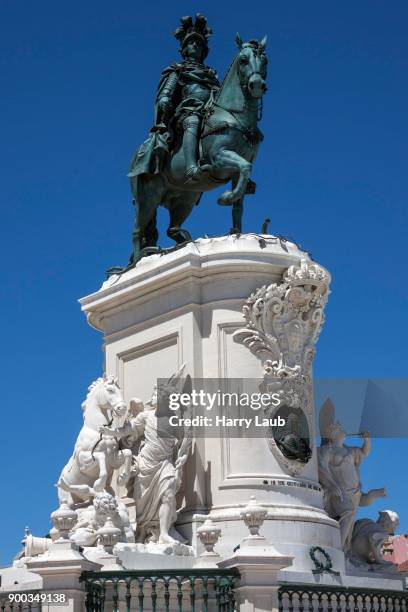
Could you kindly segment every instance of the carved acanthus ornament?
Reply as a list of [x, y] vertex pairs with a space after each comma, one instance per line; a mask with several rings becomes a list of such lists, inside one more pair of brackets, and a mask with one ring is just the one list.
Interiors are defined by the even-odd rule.
[[218, 541], [221, 533], [221, 529], [210, 519], [212, 518], [207, 518], [201, 527], [197, 528], [197, 534], [199, 538], [205, 549], [201, 556], [214, 556], [218, 554], [214, 551], [214, 547]]
[[243, 313], [247, 326], [234, 332], [234, 340], [247, 346], [270, 369], [275, 369], [278, 377], [291, 376], [294, 368], [300, 368], [301, 374], [309, 374], [314, 354], [314, 348], [324, 321], [323, 310], [329, 294], [330, 275], [323, 268], [303, 258], [299, 264], [290, 266], [283, 275], [283, 280], [281, 284], [274, 283], [260, 288], [249, 297], [243, 308]]
[[[241, 343], [260, 359], [263, 367], [263, 376], [260, 386], [261, 392], [278, 393], [281, 397], [280, 406], [300, 410], [305, 414], [308, 423], [310, 444], [313, 448], [313, 408], [311, 370], [315, 349], [315, 345], [324, 322], [324, 309], [329, 293], [330, 276], [326, 270], [307, 259], [302, 259], [299, 264], [292, 265], [283, 274], [282, 282], [263, 286], [250, 295], [243, 307], [243, 315], [247, 326], [236, 331], [233, 336], [236, 342]], [[280, 462], [294, 474], [298, 474], [303, 468], [305, 457], [294, 460], [289, 453], [286, 457], [282, 452], [282, 445], [278, 446], [274, 436], [270, 434], [267, 438], [270, 449]], [[271, 411], [277, 413], [279, 407]]]
[[264, 522], [267, 515], [267, 510], [264, 508], [258, 505], [254, 496], [251, 496], [250, 500], [247, 506], [241, 510], [240, 515], [250, 532], [250, 536], [247, 536], [246, 540], [257, 539], [262, 538], [259, 533], [259, 531]]

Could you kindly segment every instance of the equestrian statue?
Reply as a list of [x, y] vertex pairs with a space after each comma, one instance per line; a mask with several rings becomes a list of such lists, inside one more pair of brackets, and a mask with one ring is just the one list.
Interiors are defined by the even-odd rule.
[[135, 219], [133, 231], [133, 250], [129, 266], [136, 264], [142, 255], [156, 252], [158, 236], [156, 221], [158, 205], [168, 208], [170, 219], [167, 235], [179, 245], [192, 238], [182, 225], [204, 193], [231, 181], [232, 187], [223, 193], [217, 202], [222, 205], [233, 205], [233, 233], [240, 233], [242, 229], [243, 200], [246, 193], [254, 193], [255, 185], [250, 179], [252, 165], [263, 137], [257, 125], [262, 112], [262, 97], [266, 90], [267, 58], [265, 53], [266, 39], [243, 42], [237, 33], [236, 40], [238, 51], [221, 86], [214, 70], [203, 63], [209, 53], [208, 40], [212, 32], [204, 15], [197, 14], [194, 21], [191, 17], [183, 17], [175, 35], [180, 44], [181, 62], [172, 64], [163, 71], [159, 83], [155, 108], [155, 122], [148, 139], [137, 150], [132, 161], [129, 174], [135, 209]]

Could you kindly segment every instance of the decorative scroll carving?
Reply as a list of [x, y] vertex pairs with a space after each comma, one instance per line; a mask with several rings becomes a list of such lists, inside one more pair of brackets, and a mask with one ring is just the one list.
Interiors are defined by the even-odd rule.
[[[299, 264], [290, 266], [283, 275], [282, 283], [274, 283], [262, 287], [253, 293], [244, 304], [243, 313], [246, 323], [245, 327], [237, 330], [233, 335], [235, 341], [244, 345], [261, 360], [263, 367], [263, 377], [260, 387], [263, 392], [278, 393], [282, 396], [280, 406], [270, 409], [268, 416], [272, 416], [284, 407], [289, 419], [289, 424], [297, 419], [300, 431], [287, 431], [277, 440], [271, 431], [267, 438], [269, 447], [278, 460], [293, 474], [299, 474], [311, 455], [310, 447], [313, 447], [313, 408], [311, 374], [311, 368], [315, 350], [315, 345], [324, 322], [324, 309], [329, 293], [330, 276], [326, 270], [306, 259], [302, 259]], [[303, 414], [305, 418], [302, 426]]]
[[285, 373], [290, 374], [294, 368], [299, 368], [302, 373], [309, 374], [314, 354], [314, 347], [324, 322], [323, 310], [329, 294], [330, 276], [323, 268], [303, 258], [299, 264], [290, 266], [283, 275], [283, 282], [261, 287], [249, 297], [243, 308], [243, 313], [247, 326], [234, 332], [234, 340], [247, 346], [263, 363], [268, 362], [269, 367], [276, 368], [279, 378]]

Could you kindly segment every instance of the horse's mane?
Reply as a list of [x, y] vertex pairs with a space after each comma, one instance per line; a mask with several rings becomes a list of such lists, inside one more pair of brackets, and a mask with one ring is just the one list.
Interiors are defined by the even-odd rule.
[[[98, 378], [89, 385], [87, 395], [81, 406], [85, 419], [85, 412], [88, 406], [88, 401], [91, 395], [102, 385], [106, 385], [115, 384], [119, 389], [118, 378], [112, 375], [104, 376]], [[124, 419], [122, 418], [114, 417], [113, 424], [115, 427], [119, 427], [123, 425]]]
[[238, 52], [233, 59], [228, 68], [225, 74], [224, 78], [218, 91], [215, 97], [216, 102], [226, 85], [227, 79], [231, 76], [233, 67], [235, 63], [236, 64], [238, 58], [239, 52]]
[[[230, 65], [225, 75], [220, 88], [215, 97], [214, 102], [222, 107], [225, 102], [226, 92], [230, 92], [230, 91], [234, 86], [234, 78], [237, 82], [234, 88], [240, 92], [242, 98], [242, 102], [245, 100], [242, 94], [241, 89], [238, 82], [238, 74], [236, 69], [239, 53], [237, 53]], [[240, 109], [234, 109], [237, 110], [242, 110]]]
[[254, 51], [256, 51], [258, 43], [252, 40], [247, 43], [244, 43], [234, 58], [229, 67], [224, 78], [221, 86], [214, 100], [215, 104], [227, 110], [240, 113], [245, 109], [245, 97], [239, 78], [237, 66], [241, 50], [245, 48], [250, 48]]
[[89, 385], [87, 395], [84, 402], [83, 403], [83, 408], [84, 410], [84, 405], [86, 401], [89, 397], [90, 395], [96, 388], [97, 387], [102, 384], [114, 384], [117, 386], [119, 386], [117, 377], [110, 375], [108, 376], [104, 375], [103, 377], [99, 377]]
[[[215, 97], [214, 102], [219, 105], [227, 109], [239, 112], [244, 109], [245, 102], [245, 98], [239, 82], [238, 71], [236, 67], [241, 50], [245, 48], [251, 48], [256, 54], [260, 48], [260, 43], [256, 40], [250, 40], [249, 42], [243, 43], [230, 65], [223, 80], [220, 88]], [[236, 83], [233, 82], [235, 78]], [[226, 94], [227, 91], [228, 97]]]

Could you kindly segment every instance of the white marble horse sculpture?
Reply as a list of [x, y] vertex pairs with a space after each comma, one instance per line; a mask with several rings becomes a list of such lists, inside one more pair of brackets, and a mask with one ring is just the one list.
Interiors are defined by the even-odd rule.
[[102, 426], [122, 427], [126, 416], [127, 408], [115, 377], [110, 376], [98, 379], [90, 385], [87, 396], [82, 405], [84, 420], [83, 426], [78, 436], [73, 454], [63, 469], [57, 484], [60, 503], [73, 504], [88, 501], [97, 493], [109, 488], [113, 473], [115, 469], [122, 468], [118, 476], [118, 484], [126, 484], [130, 476], [132, 457], [131, 449], [120, 450], [118, 442], [111, 434], [99, 432]]

